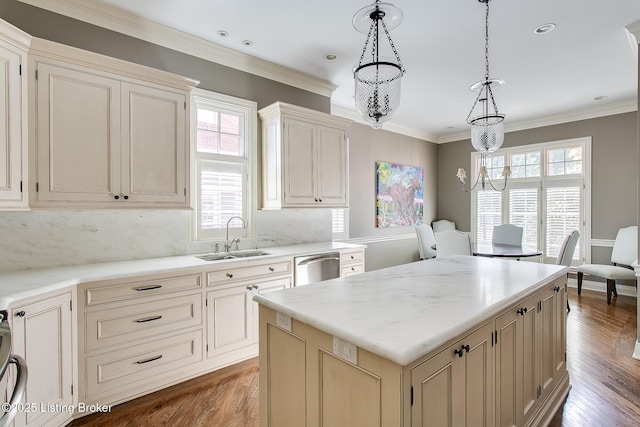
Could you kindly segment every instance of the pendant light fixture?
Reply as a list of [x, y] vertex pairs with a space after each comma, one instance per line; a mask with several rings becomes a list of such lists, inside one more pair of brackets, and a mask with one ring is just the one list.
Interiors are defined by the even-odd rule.
[[[401, 79], [405, 71], [389, 33], [401, 23], [403, 15], [401, 10], [396, 6], [390, 3], [385, 3], [376, 0], [376, 2], [359, 10], [353, 17], [353, 25], [355, 29], [367, 36], [359, 62], [354, 68], [355, 92], [355, 106], [364, 119], [371, 124], [373, 128], [380, 129], [384, 122], [388, 121], [396, 111], [400, 103]], [[379, 49], [380, 31], [384, 33], [396, 59], [381, 57]], [[366, 55], [369, 45], [371, 45], [370, 56]]]
[[[471, 144], [481, 155], [479, 174], [474, 185], [469, 189], [464, 188], [466, 173], [463, 168], [458, 169], [457, 176], [464, 191], [472, 191], [480, 183], [484, 191], [487, 182], [492, 189], [502, 192], [506, 187], [507, 181], [511, 173], [509, 166], [504, 166], [502, 173], [504, 184], [502, 188], [497, 188], [492, 184], [486, 169], [486, 157], [500, 148], [504, 140], [504, 114], [499, 113], [497, 105], [493, 95], [492, 86], [499, 87], [505, 84], [503, 80], [490, 78], [489, 67], [489, 0], [477, 0], [481, 3], [486, 3], [485, 24], [485, 74], [484, 79], [472, 85], [470, 90], [479, 92], [467, 117], [467, 121], [471, 126]], [[480, 115], [471, 117], [478, 105], [482, 106]]]

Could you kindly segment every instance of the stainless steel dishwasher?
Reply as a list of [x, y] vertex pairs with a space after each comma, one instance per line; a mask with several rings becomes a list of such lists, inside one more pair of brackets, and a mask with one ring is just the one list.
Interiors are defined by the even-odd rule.
[[294, 276], [294, 286], [299, 286], [330, 279], [340, 277], [340, 255], [337, 251], [330, 253], [326, 253], [294, 258], [295, 269]]

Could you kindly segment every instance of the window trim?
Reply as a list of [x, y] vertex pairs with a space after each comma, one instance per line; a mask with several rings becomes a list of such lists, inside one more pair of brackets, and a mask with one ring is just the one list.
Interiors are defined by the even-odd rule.
[[[205, 237], [200, 234], [198, 217], [199, 211], [198, 183], [200, 167], [198, 159], [212, 159], [212, 156], [205, 153], [198, 154], [196, 145], [197, 127], [197, 110], [199, 106], [206, 106], [243, 115], [244, 127], [243, 131], [245, 136], [244, 149], [247, 177], [245, 209], [246, 213], [246, 229], [233, 227], [229, 229], [229, 237], [244, 237], [243, 244], [252, 247], [256, 246], [257, 240], [255, 221], [258, 204], [257, 195], [258, 191], [257, 182], [257, 103], [252, 101], [198, 88], [191, 91], [190, 102], [191, 111], [190, 118], [190, 164], [192, 169], [191, 178], [191, 190], [192, 210], [190, 232], [192, 241], [209, 242], [224, 239], [226, 230], [221, 229], [212, 236]], [[223, 161], [234, 158], [234, 156], [218, 155], [214, 160]]]
[[[541, 154], [541, 176], [533, 178], [510, 178], [507, 183], [506, 192], [513, 183], [538, 182], [542, 192], [545, 183], [566, 180], [575, 180], [582, 176], [583, 184], [583, 199], [582, 213], [583, 223], [580, 228], [580, 241], [582, 245], [583, 263], [591, 263], [591, 200], [592, 138], [589, 136], [524, 145], [498, 149], [495, 154], [501, 154], [507, 156], [517, 153], [525, 153], [539, 150]], [[573, 146], [582, 145], [583, 149], [583, 175], [547, 176], [547, 169], [546, 151], [550, 149]], [[474, 190], [471, 196], [470, 211], [470, 230], [472, 238], [475, 240], [477, 216], [476, 208], [477, 204], [477, 192], [482, 190]], [[471, 176], [476, 178], [479, 168], [480, 152], [471, 152]], [[543, 246], [543, 230], [546, 230], [546, 223], [540, 226], [539, 233], [539, 247]], [[541, 192], [539, 207], [541, 214], [544, 202]], [[507, 202], [508, 198], [503, 196], [502, 201], [504, 215], [504, 207]]]

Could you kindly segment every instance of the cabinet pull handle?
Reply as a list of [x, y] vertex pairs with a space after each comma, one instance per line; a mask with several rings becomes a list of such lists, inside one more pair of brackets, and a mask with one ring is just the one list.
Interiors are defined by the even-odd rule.
[[15, 315], [18, 317], [24, 317], [26, 315], [25, 311], [21, 310], [22, 311], [18, 311]]
[[135, 362], [137, 363], [135, 364], [143, 364], [151, 362], [159, 359], [163, 357], [162, 355], [160, 355], [147, 359]]
[[226, 277], [231, 278], [233, 278], [233, 274], [229, 273], [226, 273]]
[[138, 288], [135, 288], [136, 291], [145, 291], [149, 290], [158, 289], [162, 287], [162, 285], [156, 285], [152, 286]]
[[554, 287], [554, 290], [557, 292], [559, 292], [561, 288], [559, 287], [561, 286], [558, 286]]
[[527, 308], [525, 307], [518, 309], [517, 312], [518, 314], [523, 315], [526, 313], [527, 313]]
[[147, 318], [141, 319], [136, 320], [135, 322], [139, 323], [143, 323], [153, 321], [158, 320], [162, 318], [161, 314], [160, 316], [155, 316]]
[[274, 267], [269, 267], [269, 269], [268, 267], [269, 271], [274, 272], [275, 271]]

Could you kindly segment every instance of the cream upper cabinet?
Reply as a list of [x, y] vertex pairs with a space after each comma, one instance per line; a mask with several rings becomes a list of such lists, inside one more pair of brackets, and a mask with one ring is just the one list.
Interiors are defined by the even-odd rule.
[[328, 208], [348, 207], [348, 145], [345, 132], [351, 121], [346, 119], [288, 104], [278, 102], [260, 110], [259, 115], [262, 121], [263, 187], [263, 209], [275, 209], [291, 207], [324, 207]]
[[0, 101], [2, 105], [0, 112], [0, 174], [0, 210], [7, 209], [15, 210], [27, 208], [28, 203], [26, 179], [27, 175], [27, 81], [23, 77], [26, 72], [27, 49], [30, 41], [30, 36], [0, 19]]
[[19, 411], [15, 419], [15, 427], [26, 426], [59, 425], [67, 421], [67, 412], [55, 408], [71, 408], [74, 403], [72, 394], [74, 349], [73, 344], [73, 323], [71, 307], [72, 290], [61, 294], [36, 300], [25, 301], [12, 309], [13, 352], [24, 357], [28, 368], [28, 376], [25, 397], [25, 410]]
[[33, 90], [32, 121], [34, 158], [31, 199], [34, 207], [122, 207], [189, 208], [189, 193], [188, 93], [197, 83], [184, 78], [133, 64], [34, 38], [30, 62]]

